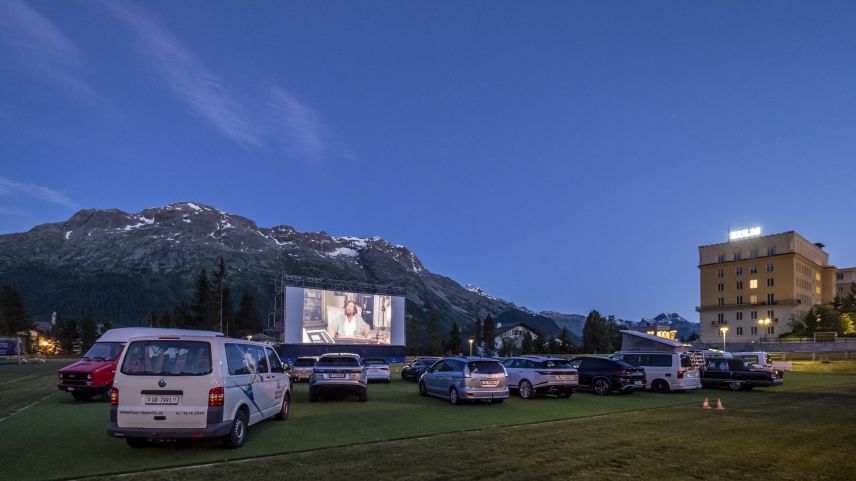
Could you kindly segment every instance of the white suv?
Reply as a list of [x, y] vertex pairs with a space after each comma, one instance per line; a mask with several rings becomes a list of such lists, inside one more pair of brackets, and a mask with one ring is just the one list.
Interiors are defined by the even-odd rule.
[[144, 447], [151, 439], [190, 438], [221, 438], [226, 447], [237, 448], [243, 444], [248, 426], [273, 416], [280, 420], [288, 418], [291, 395], [291, 382], [283, 364], [274, 350], [265, 344], [218, 336], [181, 336], [139, 337], [130, 340], [119, 362], [111, 394], [111, 412], [107, 432], [109, 436], [125, 438], [131, 447]]
[[521, 398], [530, 399], [538, 395], [553, 394], [562, 398], [570, 398], [578, 384], [578, 371], [571, 366], [568, 360], [559, 358], [536, 356], [521, 356], [504, 359], [503, 363], [508, 374], [508, 384], [509, 388], [517, 391]]

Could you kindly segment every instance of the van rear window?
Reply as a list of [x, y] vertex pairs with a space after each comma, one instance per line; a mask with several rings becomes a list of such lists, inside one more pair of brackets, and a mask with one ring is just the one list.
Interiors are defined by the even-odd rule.
[[317, 360], [313, 359], [299, 358], [294, 362], [294, 367], [308, 367], [315, 366]]
[[208, 375], [212, 372], [211, 350], [209, 343], [196, 341], [162, 340], [150, 340], [148, 341], [135, 341], [131, 342], [122, 364], [121, 373], [128, 375], [188, 376]]
[[470, 361], [467, 365], [471, 373], [478, 374], [500, 374], [505, 372], [502, 365], [495, 361]]

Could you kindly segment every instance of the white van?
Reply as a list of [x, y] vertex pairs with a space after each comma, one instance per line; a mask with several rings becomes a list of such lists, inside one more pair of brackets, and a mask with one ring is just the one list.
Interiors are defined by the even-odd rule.
[[691, 354], [684, 352], [659, 352], [655, 351], [645, 352], [625, 352], [614, 353], [610, 358], [621, 360], [635, 366], [644, 368], [646, 377], [646, 388], [654, 391], [663, 393], [673, 391], [693, 390], [701, 388], [701, 381], [698, 369], [693, 366]]
[[131, 447], [144, 447], [151, 439], [192, 438], [221, 438], [225, 447], [236, 448], [243, 444], [248, 426], [273, 416], [280, 420], [288, 417], [291, 394], [291, 380], [277, 354], [269, 345], [237, 339], [206, 335], [139, 336], [129, 341], [119, 362], [111, 393], [111, 412], [107, 432], [109, 436], [125, 438]]

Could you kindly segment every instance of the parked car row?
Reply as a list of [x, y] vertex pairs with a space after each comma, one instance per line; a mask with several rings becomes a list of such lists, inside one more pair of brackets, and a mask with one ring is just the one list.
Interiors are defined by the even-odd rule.
[[[81, 400], [109, 392], [111, 407], [107, 435], [125, 439], [131, 447], [143, 447], [152, 440], [182, 438], [219, 438], [226, 447], [241, 447], [248, 427], [268, 418], [288, 419], [294, 380], [308, 380], [310, 403], [327, 396], [355, 395], [360, 402], [367, 402], [369, 381], [390, 382], [390, 367], [383, 358], [364, 358], [352, 353], [330, 353], [315, 357], [300, 357], [289, 367], [270, 345], [226, 337], [217, 332], [170, 329], [124, 328], [109, 331], [77, 362], [60, 370], [58, 388]], [[524, 356], [497, 358], [457, 356], [416, 358], [401, 369], [401, 379], [417, 382], [419, 394], [448, 400], [452, 404], [482, 400], [500, 405], [514, 391], [524, 400], [546, 395], [569, 399], [577, 389], [588, 390], [600, 395], [615, 393], [629, 394], [645, 388], [658, 392], [682, 391], [707, 387], [724, 387], [734, 390], [748, 390], [760, 386], [768, 387], [783, 384], [779, 372], [771, 367], [765, 353], [729, 353], [718, 351], [674, 352], [650, 352], [622, 351], [608, 357], [580, 356], [570, 359], [545, 356]]]

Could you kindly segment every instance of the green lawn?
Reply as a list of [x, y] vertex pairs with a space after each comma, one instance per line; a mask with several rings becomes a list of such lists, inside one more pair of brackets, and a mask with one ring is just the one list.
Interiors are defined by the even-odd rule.
[[[430, 477], [430, 467], [464, 456], [470, 444], [454, 444], [455, 439], [470, 439], [510, 477], [508, 462], [530, 463], [542, 458], [563, 459], [580, 446], [588, 466], [600, 457], [600, 450], [626, 452], [620, 463], [645, 464], [635, 451], [650, 443], [651, 455], [665, 458], [668, 473], [679, 475], [686, 466], [673, 456], [691, 444], [719, 446], [720, 440], [711, 439], [711, 429], [722, 430], [741, 446], [749, 441], [739, 434], [752, 434], [761, 441], [756, 449], [770, 456], [781, 453], [781, 446], [771, 447], [772, 437], [779, 444], [792, 437], [787, 433], [805, 428], [804, 436], [811, 436], [815, 429], [827, 436], [850, 436], [850, 447], [854, 441], [852, 405], [856, 379], [853, 374], [798, 372], [787, 374], [784, 387], [736, 393], [710, 390], [678, 394], [637, 393], [627, 396], [600, 397], [581, 392], [568, 399], [539, 399], [527, 401], [514, 397], [502, 405], [479, 404], [456, 407], [437, 399], [419, 397], [414, 384], [394, 379], [392, 384], [371, 384], [368, 403], [337, 401], [308, 404], [306, 383], [297, 385], [290, 419], [285, 422], [267, 421], [251, 427], [246, 444], [240, 450], [223, 450], [214, 442], [161, 446], [132, 451], [123, 441], [105, 435], [109, 409], [107, 402], [76, 402], [67, 394], [58, 392], [33, 406], [0, 422], [0, 453], [15, 453], [16, 463], [4, 465], [4, 475], [10, 479], [54, 479], [139, 471], [292, 453], [288, 456], [259, 459], [227, 468], [261, 472], [279, 465], [306, 458], [298, 472], [303, 477], [331, 477], [333, 473], [311, 459], [347, 459], [357, 467], [368, 462], [381, 478], [405, 475], [412, 469], [425, 469], [417, 477]], [[393, 453], [408, 453], [422, 442], [426, 446], [456, 446], [436, 455], [398, 456]], [[721, 398], [727, 407], [724, 413], [699, 411], [704, 397]], [[51, 372], [20, 382], [54, 389], [56, 365]], [[595, 470], [592, 479], [608, 479], [619, 471]], [[0, 382], [15, 381], [6, 369], [19, 366], [0, 366]], [[498, 446], [508, 442], [519, 443], [510, 457]], [[611, 444], [617, 436], [625, 437], [630, 446], [619, 448]], [[542, 441], [550, 444], [553, 435], [557, 444], [545, 449], [530, 449]], [[570, 469], [574, 465], [561, 462], [555, 469]], [[422, 459], [423, 467], [413, 467], [411, 459]], [[629, 421], [643, 423], [634, 429], [627, 429]], [[783, 431], [771, 437], [766, 429]], [[539, 477], [562, 474], [545, 471]], [[716, 463], [729, 464], [719, 455]], [[16, 370], [17, 376], [34, 374]], [[444, 433], [460, 433], [450, 436], [435, 437]], [[190, 476], [198, 470], [179, 472]]]

